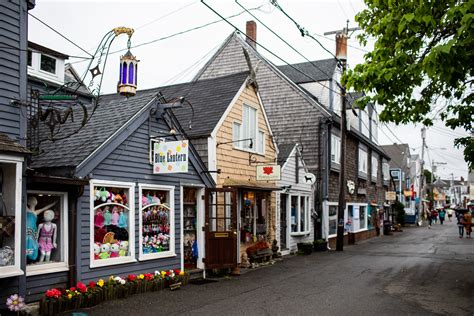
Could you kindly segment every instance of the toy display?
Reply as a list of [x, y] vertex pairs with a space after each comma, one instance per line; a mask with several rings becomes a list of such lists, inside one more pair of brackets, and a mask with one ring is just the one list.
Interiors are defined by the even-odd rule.
[[101, 260], [120, 257], [129, 255], [128, 248], [129, 233], [127, 229], [128, 227], [128, 215], [127, 194], [126, 189], [109, 187], [95, 187], [94, 194], [94, 237], [93, 254], [95, 260]]
[[169, 207], [166, 203], [168, 201], [167, 196], [167, 192], [163, 191], [147, 191], [149, 192], [144, 192], [141, 198], [142, 204], [141, 217], [142, 215], [142, 250], [143, 254], [148, 254], [157, 253], [170, 250], [170, 213], [171, 211]]
[[183, 221], [184, 238], [183, 242], [184, 250], [184, 264], [186, 268], [195, 268], [196, 266], [198, 255], [198, 247], [196, 235], [197, 235], [196, 226], [197, 226], [196, 207], [196, 190], [191, 188], [185, 188], [183, 196]]

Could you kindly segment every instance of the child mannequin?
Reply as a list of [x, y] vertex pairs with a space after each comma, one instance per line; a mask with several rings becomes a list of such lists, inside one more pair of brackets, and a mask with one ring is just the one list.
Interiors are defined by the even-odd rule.
[[39, 263], [44, 261], [49, 262], [51, 257], [51, 253], [52, 249], [57, 248], [57, 242], [56, 244], [57, 236], [57, 225], [51, 222], [53, 221], [55, 215], [53, 210], [48, 210], [44, 212], [44, 222], [38, 225], [38, 230], [39, 234], [38, 235], [38, 241], [40, 253]]
[[37, 216], [44, 211], [49, 209], [58, 202], [51, 203], [40, 209], [36, 210], [36, 207], [38, 203], [37, 199], [33, 196], [29, 196], [27, 202], [27, 218], [26, 223], [27, 221], [26, 227], [27, 225], [26, 234], [26, 255], [29, 260], [36, 260], [38, 255], [38, 249], [37, 238], [38, 230], [36, 226], [37, 222]]

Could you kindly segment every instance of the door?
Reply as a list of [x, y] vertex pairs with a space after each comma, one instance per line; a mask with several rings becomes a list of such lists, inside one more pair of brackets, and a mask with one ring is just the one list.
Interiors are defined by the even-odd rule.
[[236, 201], [236, 189], [223, 188], [221, 189], [206, 189], [205, 200], [205, 226], [204, 226], [206, 245], [206, 256], [204, 261], [206, 269], [225, 268], [237, 267], [237, 234]]
[[282, 250], [287, 249], [287, 201], [288, 195], [286, 194], [280, 194], [280, 249]]

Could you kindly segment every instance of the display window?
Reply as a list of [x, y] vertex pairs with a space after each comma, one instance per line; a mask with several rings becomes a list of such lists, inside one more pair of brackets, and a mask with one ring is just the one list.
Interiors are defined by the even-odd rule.
[[[174, 186], [162, 186], [139, 184], [139, 207], [140, 211], [139, 218], [139, 230], [140, 234], [139, 247], [139, 260], [145, 260], [175, 256], [175, 232], [174, 228], [175, 224], [174, 219]], [[193, 223], [187, 223], [189, 227]]]
[[91, 180], [91, 267], [94, 267], [125, 263], [135, 261], [134, 254], [134, 219], [135, 215], [134, 210], [134, 183]]
[[[241, 242], [246, 243], [252, 243], [260, 240], [264, 240], [267, 232], [266, 217], [267, 217], [266, 206], [267, 196], [265, 192], [246, 191], [242, 191], [241, 212]], [[226, 216], [225, 222], [230, 231], [231, 227], [230, 209], [225, 210]]]
[[[338, 204], [333, 202], [329, 202], [331, 203], [328, 206], [328, 237], [335, 237], [337, 234], [338, 208]], [[346, 233], [351, 229], [348, 224], [350, 221], [350, 215], [348, 214], [348, 210], [347, 206], [344, 212], [344, 233]]]
[[67, 193], [60, 192], [38, 191], [28, 191], [27, 197], [26, 220], [26, 247], [27, 275], [32, 275], [64, 271], [68, 270], [68, 208]]
[[0, 278], [9, 277], [24, 274], [20, 267], [21, 256], [20, 247], [20, 243], [22, 239], [21, 232], [21, 212], [22, 190], [22, 168], [23, 158], [18, 158], [10, 156], [6, 156], [0, 155]]
[[308, 234], [310, 229], [309, 220], [310, 222], [309, 215], [309, 196], [292, 195], [290, 196], [291, 206], [291, 231], [292, 235]]
[[366, 229], [367, 227], [366, 223], [367, 213], [367, 206], [364, 205], [362, 206], [363, 205], [359, 206], [359, 219], [360, 229]]

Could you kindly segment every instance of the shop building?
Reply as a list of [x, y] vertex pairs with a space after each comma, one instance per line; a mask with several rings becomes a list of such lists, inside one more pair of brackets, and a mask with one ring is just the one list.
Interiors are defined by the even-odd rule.
[[278, 161], [281, 167], [281, 180], [276, 183], [282, 190], [277, 193], [277, 237], [282, 255], [286, 255], [297, 251], [297, 243], [314, 241], [314, 222], [313, 215], [314, 213], [313, 186], [316, 180], [314, 175], [309, 173], [303, 160], [298, 144], [279, 144]]
[[279, 167], [276, 163], [277, 151], [265, 112], [255, 84], [248, 71], [231, 75], [162, 88], [166, 95], [175, 96], [185, 91], [192, 106], [173, 109], [184, 130], [206, 164], [208, 171], [216, 182], [216, 190], [208, 190], [205, 200], [206, 204], [204, 212], [198, 215], [204, 228], [204, 237], [205, 249], [204, 268], [232, 268], [237, 266], [246, 249], [259, 241], [272, 242], [276, 237], [276, 193]]
[[[37, 214], [37, 222], [30, 225], [42, 235], [52, 238], [53, 247], [38, 242], [39, 254], [27, 257], [27, 274], [39, 280], [27, 293], [32, 298], [43, 293], [47, 288], [67, 286], [77, 281], [88, 282], [114, 275], [123, 275], [184, 267], [183, 226], [183, 203], [191, 203], [198, 208], [201, 196], [195, 192], [214, 185], [213, 179], [205, 172], [205, 167], [193, 146], [179, 133], [170, 133], [171, 130], [182, 130], [172, 114], [163, 109], [166, 101], [155, 92], [141, 91], [134, 97], [126, 99], [118, 95], [103, 96], [100, 105], [88, 123], [75, 134], [66, 139], [40, 143], [40, 154], [33, 157], [31, 165], [36, 177], [43, 176], [28, 188], [28, 208]], [[80, 188], [73, 195], [68, 188], [66, 180]], [[81, 122], [70, 123], [67, 128], [74, 129]], [[187, 187], [193, 187], [195, 194], [189, 195]]]

